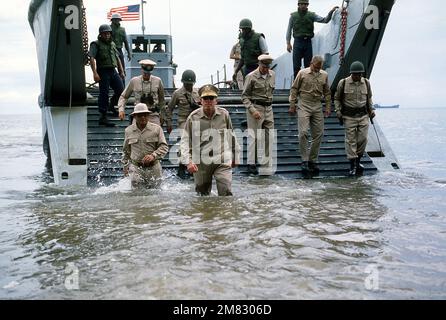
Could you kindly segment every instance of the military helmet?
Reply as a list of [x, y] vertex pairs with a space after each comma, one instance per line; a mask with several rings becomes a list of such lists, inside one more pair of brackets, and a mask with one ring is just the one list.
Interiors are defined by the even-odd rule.
[[122, 20], [121, 14], [117, 13], [113, 13], [111, 16], [111, 20], [116, 19]]
[[182, 75], [181, 82], [186, 83], [186, 84], [189, 83], [194, 84], [196, 81], [196, 76], [194, 72], [195, 71], [189, 70], [185, 70]]
[[100, 26], [99, 29], [99, 33], [106, 32], [112, 32], [112, 30], [111, 26], [107, 24], [104, 24]]
[[252, 24], [251, 20], [244, 18], [246, 19], [242, 19], [239, 24], [239, 28], [241, 29], [246, 28], [252, 29]]
[[309, 0], [298, 0], [298, 4], [309, 4]]
[[350, 67], [350, 73], [364, 73], [365, 71], [364, 65], [360, 61], [356, 61], [352, 63]]

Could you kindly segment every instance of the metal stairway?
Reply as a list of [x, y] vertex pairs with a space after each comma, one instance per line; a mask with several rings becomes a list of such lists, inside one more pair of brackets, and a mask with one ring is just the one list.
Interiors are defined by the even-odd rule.
[[[91, 184], [102, 182], [113, 182], [123, 177], [121, 161], [124, 131], [128, 124], [128, 120], [120, 121], [116, 118], [110, 118], [117, 125], [113, 128], [99, 127], [98, 123], [99, 115], [96, 102], [97, 90], [88, 90], [93, 97], [88, 103], [88, 179]], [[297, 124], [297, 118], [288, 115], [288, 100], [289, 90], [277, 90], [274, 95], [273, 109], [277, 134], [277, 169], [275, 174], [291, 178], [303, 178], [299, 150]], [[319, 160], [320, 173], [318, 177], [348, 177], [349, 163], [346, 157], [344, 142], [344, 128], [340, 126], [333, 112], [330, 117], [325, 119], [325, 129], [320, 151]], [[234, 129], [241, 128], [242, 122], [246, 120], [245, 109], [240, 99], [240, 91], [234, 91], [226, 89], [221, 89], [218, 105], [227, 109], [230, 113]], [[243, 147], [242, 164], [234, 171], [234, 175], [247, 175], [246, 155], [247, 145], [246, 138], [243, 138]], [[365, 168], [364, 175], [374, 174], [377, 170], [369, 156], [365, 155], [362, 162]], [[162, 163], [164, 169], [176, 170], [177, 166], [168, 159], [168, 153]], [[169, 135], [165, 132], [166, 139], [171, 149], [176, 141], [169, 141]], [[173, 90], [166, 90], [166, 99], [168, 102]], [[130, 114], [134, 108], [130, 104], [126, 109], [126, 114]], [[173, 120], [173, 127], [176, 128], [176, 111]], [[172, 162], [176, 160], [176, 152], [173, 152]]]

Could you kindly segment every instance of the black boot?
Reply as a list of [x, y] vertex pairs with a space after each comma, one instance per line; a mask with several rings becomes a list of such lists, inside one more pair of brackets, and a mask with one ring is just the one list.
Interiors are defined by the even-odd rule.
[[248, 165], [248, 173], [255, 175], [256, 175], [258, 174], [258, 170], [256, 165], [255, 164], [253, 165]]
[[186, 167], [184, 164], [179, 164], [178, 170], [177, 174], [180, 179], [185, 179], [187, 178]]
[[357, 174], [356, 159], [350, 159], [350, 167], [349, 176], [355, 176]]
[[310, 171], [311, 171], [313, 175], [318, 175], [320, 170], [319, 169], [318, 165], [314, 162], [313, 161], [309, 161], [308, 163], [308, 167]]
[[113, 127], [115, 126], [115, 124], [111, 122], [107, 119], [107, 117], [106, 113], [101, 113], [101, 115], [99, 119], [99, 124], [100, 126]]
[[110, 104], [108, 110], [109, 113], [114, 117], [115, 117], [119, 116], [119, 112], [116, 110], [112, 104]]
[[362, 176], [364, 171], [364, 166], [360, 164], [361, 158], [361, 156], [358, 156], [358, 158], [356, 158], [356, 175], [358, 176]]

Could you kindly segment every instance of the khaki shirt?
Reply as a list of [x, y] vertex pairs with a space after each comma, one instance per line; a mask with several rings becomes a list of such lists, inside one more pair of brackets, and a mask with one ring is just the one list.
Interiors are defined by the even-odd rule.
[[313, 109], [320, 107], [320, 101], [324, 95], [327, 106], [331, 106], [331, 95], [330, 88], [328, 84], [328, 74], [323, 69], [318, 73], [314, 73], [309, 66], [299, 72], [290, 90], [290, 98], [289, 96], [290, 107], [295, 107], [298, 99], [299, 101], [299, 106], [310, 110], [311, 111], [316, 111]]
[[178, 89], [174, 92], [166, 110], [166, 121], [168, 125], [171, 125], [173, 111], [177, 105], [179, 108], [178, 113], [178, 117], [183, 119], [188, 117], [191, 112], [191, 103], [193, 100], [197, 104], [201, 101], [198, 93], [198, 89], [193, 88], [192, 93], [186, 90], [183, 85], [183, 88]]
[[[141, 96], [145, 94], [151, 93], [154, 100], [154, 105], [159, 107], [160, 111], [164, 109], [165, 103], [164, 87], [161, 78], [151, 75], [148, 81], [143, 81], [143, 75], [131, 79], [127, 86], [122, 93], [119, 99], [118, 103], [119, 111], [124, 112], [127, 101], [132, 94], [133, 93], [135, 97], [135, 105], [140, 102]], [[148, 106], [149, 109], [154, 106]]]
[[[202, 107], [192, 112], [187, 119], [181, 140], [181, 163], [188, 165], [191, 161], [196, 164], [201, 163], [201, 152], [208, 157], [212, 149], [212, 158], [214, 162], [219, 164], [229, 162], [233, 160], [238, 163], [240, 148], [234, 133], [233, 132], [232, 122], [229, 113], [226, 109], [216, 106], [212, 118], [208, 118], [205, 114]], [[217, 139], [212, 136], [218, 133], [220, 145], [214, 147], [213, 143]]]
[[[367, 87], [366, 80], [363, 76], [359, 82], [354, 82], [351, 76], [345, 79], [344, 96], [344, 105], [351, 108], [359, 108], [364, 107], [367, 103]], [[340, 112], [342, 106], [341, 99], [341, 89], [343, 81], [341, 80], [338, 84], [335, 96], [335, 108], [336, 112]], [[369, 97], [369, 106], [371, 107], [373, 106], [372, 97], [372, 90], [370, 90]]]
[[241, 47], [239, 42], [233, 46], [231, 51], [230, 54], [230, 59], [234, 59], [234, 70], [237, 68], [240, 62], [241, 56]]
[[157, 161], [162, 159], [168, 151], [168, 147], [162, 128], [155, 124], [148, 122], [147, 126], [142, 131], [137, 127], [136, 123], [129, 126], [125, 129], [125, 138], [123, 148], [123, 156], [122, 161], [125, 167], [129, 165], [130, 161], [139, 162], [147, 155], [153, 155]]
[[249, 111], [252, 115], [256, 111], [255, 107], [255, 103], [253, 103], [253, 100], [259, 100], [266, 103], [271, 103], [273, 98], [273, 92], [275, 88], [275, 72], [270, 69], [265, 79], [262, 76], [258, 68], [246, 76], [245, 80], [244, 87], [241, 98], [245, 106]]

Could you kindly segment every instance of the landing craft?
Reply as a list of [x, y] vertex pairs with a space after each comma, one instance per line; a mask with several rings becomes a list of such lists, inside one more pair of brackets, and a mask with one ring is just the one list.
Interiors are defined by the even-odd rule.
[[[42, 117], [43, 146], [56, 184], [61, 186], [74, 185], [85, 185], [104, 181], [113, 182], [122, 177], [121, 157], [125, 123], [113, 118], [116, 128], [98, 127], [97, 90], [86, 87], [85, 66], [89, 42], [87, 35], [86, 14], [81, 0], [33, 0], [30, 5], [28, 18], [35, 37], [39, 67], [41, 90], [39, 101]], [[394, 1], [390, 0], [344, 0], [340, 10], [335, 12], [331, 22], [318, 32], [313, 40], [314, 53], [325, 57], [324, 69], [328, 72], [333, 92], [339, 80], [348, 76], [350, 63], [359, 59], [366, 67], [366, 78], [370, 76]], [[277, 134], [275, 173], [283, 176], [302, 178], [296, 118], [288, 116], [288, 96], [293, 77], [291, 54], [285, 53], [274, 61], [277, 82], [273, 104]], [[139, 75], [138, 59], [148, 58], [158, 62], [154, 74], [161, 77], [166, 87], [166, 97], [173, 93], [173, 77], [177, 68], [173, 62], [172, 39], [167, 35], [128, 35], [132, 47], [134, 59], [127, 68], [128, 77]], [[320, 153], [320, 177], [347, 176], [349, 167], [344, 148], [344, 130], [333, 115], [325, 120], [325, 131]], [[369, 130], [368, 156], [364, 158], [365, 174], [372, 174], [378, 170], [395, 169], [399, 166], [376, 120], [373, 129]], [[241, 102], [240, 91], [223, 90], [219, 97], [219, 104], [224, 106], [231, 114], [234, 128], [240, 128], [245, 119], [245, 109]], [[175, 168], [178, 164], [174, 150], [178, 147], [176, 138], [170, 136], [171, 157], [163, 161], [163, 168]], [[246, 174], [246, 155], [245, 151], [242, 164], [237, 170], [237, 174]], [[150, 47], [156, 43], [164, 44], [164, 52], [155, 51]], [[341, 24], [341, 10], [347, 13], [347, 24]], [[246, 138], [241, 143], [246, 151]], [[131, 113], [130, 104], [125, 113]]]

